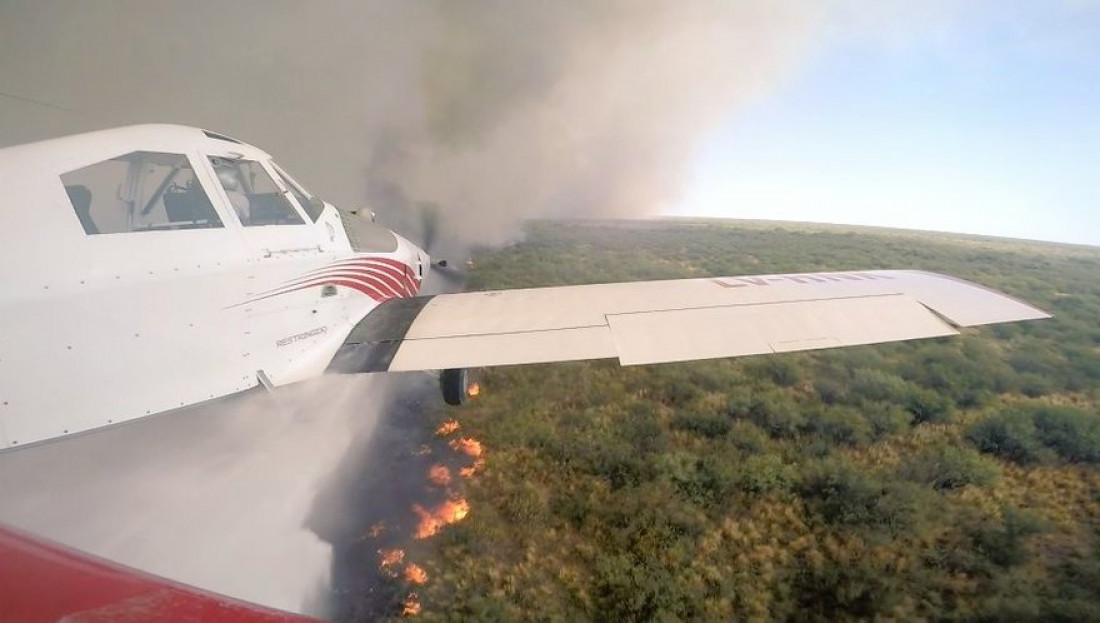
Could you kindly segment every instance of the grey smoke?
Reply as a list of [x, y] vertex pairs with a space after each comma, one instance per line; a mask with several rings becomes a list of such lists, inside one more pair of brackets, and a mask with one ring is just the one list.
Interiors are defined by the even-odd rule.
[[355, 438], [371, 434], [387, 395], [384, 379], [368, 377], [327, 377], [283, 389], [272, 395], [257, 391], [229, 400], [156, 417], [49, 444], [0, 453], [0, 521], [107, 558], [215, 592], [295, 612], [323, 610], [332, 549], [305, 526], [319, 487]]
[[537, 2], [494, 0], [185, 3], [114, 0], [92, 3], [48, 0], [4, 3], [0, 15], [0, 91], [22, 98], [0, 97], [0, 145], [130, 122], [166, 121], [194, 124], [225, 132], [265, 148], [316, 192], [347, 208], [369, 204], [398, 229], [416, 227], [415, 205], [427, 201], [440, 205], [446, 231], [468, 242], [497, 242], [514, 236], [521, 219], [539, 216], [635, 216], [652, 214], [676, 201], [696, 144], [737, 106], [775, 86], [814, 38], [821, 12], [815, 4], [784, 0]]

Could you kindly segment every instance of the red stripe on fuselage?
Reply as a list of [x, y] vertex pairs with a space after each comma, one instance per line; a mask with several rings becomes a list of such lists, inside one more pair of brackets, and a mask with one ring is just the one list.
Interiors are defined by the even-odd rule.
[[365, 261], [374, 262], [385, 265], [397, 271], [410, 281], [414, 288], [418, 289], [418, 284], [420, 280], [411, 266], [398, 260], [382, 257], [356, 257], [334, 262], [331, 266], [338, 266], [344, 264], [352, 264]]
[[329, 284], [351, 288], [366, 295], [377, 302], [394, 298], [402, 298], [381, 291], [375, 287], [359, 281], [347, 279], [339, 279], [319, 278], [291, 287], [283, 288], [273, 292], [252, 298], [238, 305], [243, 305], [310, 288]]
[[410, 295], [407, 282], [399, 279], [388, 273], [372, 269], [359, 269], [352, 267], [341, 267], [316, 271], [310, 276], [298, 281], [310, 280], [325, 277], [354, 276], [376, 280], [386, 285], [396, 296], [405, 297]]
[[416, 278], [413, 270], [409, 265], [394, 259], [379, 257], [359, 256], [338, 261], [306, 273], [302, 276], [285, 282], [279, 287], [263, 291], [256, 296], [234, 306], [242, 305], [320, 285], [331, 284], [350, 288], [365, 294], [376, 301], [417, 296], [420, 288], [420, 280]]
[[314, 270], [306, 274], [309, 276], [330, 270], [361, 267], [382, 272], [398, 280], [404, 285], [409, 296], [415, 296], [419, 288], [418, 282], [412, 277], [412, 269], [406, 264], [395, 261], [383, 261], [383, 258], [362, 258], [364, 259], [347, 260], [331, 264], [323, 268]]
[[318, 286], [329, 285], [336, 285], [350, 288], [367, 295], [371, 298], [377, 301], [381, 301], [396, 298], [402, 298], [389, 293], [378, 286], [359, 279], [337, 278], [329, 278], [325, 277], [316, 279], [302, 284], [267, 295], [260, 298], [267, 298], [305, 289]]

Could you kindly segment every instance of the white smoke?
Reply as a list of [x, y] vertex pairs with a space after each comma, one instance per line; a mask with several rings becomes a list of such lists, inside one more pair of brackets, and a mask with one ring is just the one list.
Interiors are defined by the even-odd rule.
[[374, 377], [331, 376], [279, 390], [274, 396], [260, 391], [219, 403], [161, 416], [55, 443], [0, 454], [0, 521], [113, 560], [233, 597], [296, 612], [319, 608], [319, 594], [326, 588], [332, 548], [304, 527], [320, 483], [330, 474], [352, 440], [370, 432], [384, 403], [384, 380]]

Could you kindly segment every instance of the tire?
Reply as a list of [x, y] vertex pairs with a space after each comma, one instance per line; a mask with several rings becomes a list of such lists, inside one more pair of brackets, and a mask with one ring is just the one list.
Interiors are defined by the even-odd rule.
[[440, 385], [444, 401], [448, 404], [454, 406], [460, 406], [466, 402], [469, 383], [469, 374], [467, 369], [463, 368], [447, 369], [440, 372]]

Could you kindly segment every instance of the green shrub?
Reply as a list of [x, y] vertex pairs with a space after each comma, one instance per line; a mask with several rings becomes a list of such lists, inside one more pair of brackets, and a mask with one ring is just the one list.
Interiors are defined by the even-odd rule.
[[909, 483], [901, 482], [884, 482], [875, 475], [864, 472], [841, 460], [827, 459], [808, 464], [801, 482], [800, 491], [824, 519], [830, 524], [869, 528], [895, 535], [912, 527], [918, 520], [924, 506], [919, 490]]
[[1010, 408], [970, 427], [966, 435], [981, 451], [992, 453], [1023, 464], [1047, 461], [1056, 456], [1071, 462], [1100, 463], [1100, 416], [1073, 408], [1044, 405], [1034, 405]]
[[747, 419], [775, 438], [794, 438], [807, 420], [798, 405], [789, 395], [778, 389], [760, 392], [753, 392], [740, 388], [729, 395], [727, 410], [728, 416], [739, 419]]
[[851, 387], [851, 397], [872, 401], [879, 401], [898, 402], [903, 401], [911, 390], [911, 384], [896, 375], [876, 369], [863, 368], [855, 370]]
[[794, 438], [807, 420], [796, 403], [786, 395], [778, 393], [770, 393], [756, 398], [750, 408], [748, 416], [750, 420], [774, 438]]
[[769, 381], [783, 387], [790, 387], [795, 385], [802, 379], [802, 372], [797, 362], [789, 355], [767, 355], [759, 357], [755, 357], [745, 362], [746, 371], [752, 376], [756, 378]]
[[1023, 510], [1010, 507], [1004, 509], [1001, 523], [979, 523], [970, 534], [975, 550], [1000, 567], [1008, 567], [1022, 564], [1027, 561], [1026, 538], [1032, 535], [1044, 532], [1049, 528], [1049, 524], [1037, 514]]
[[701, 506], [714, 503], [723, 499], [731, 493], [737, 485], [739, 474], [736, 466], [727, 461], [718, 460], [710, 457], [700, 457], [694, 453], [680, 451], [662, 455], [656, 460], [657, 472], [674, 485], [687, 499]]
[[813, 387], [816, 394], [823, 403], [829, 405], [840, 403], [848, 398], [848, 388], [844, 381], [833, 376], [825, 376], [813, 380]]
[[740, 418], [748, 417], [756, 401], [753, 392], [747, 388], [743, 387], [738, 387], [729, 393], [727, 401], [727, 412], [731, 417]]
[[632, 445], [622, 440], [612, 439], [590, 440], [578, 436], [569, 440], [563, 439], [563, 443], [547, 454], [569, 466], [584, 472], [607, 479], [613, 489], [636, 485], [652, 479], [655, 475], [652, 465]]
[[965, 340], [924, 342], [914, 346], [917, 351], [913, 356], [905, 359], [901, 367], [904, 377], [944, 398], [950, 403], [966, 407], [977, 406], [987, 399], [998, 384], [1000, 375], [1006, 368], [990, 367], [974, 353], [967, 353]]
[[841, 406], [823, 409], [821, 412], [810, 417], [808, 425], [810, 429], [816, 432], [832, 442], [852, 446], [864, 445], [869, 441], [872, 431], [872, 426], [862, 414], [854, 408]]
[[779, 491], [789, 491], [796, 479], [796, 473], [793, 467], [784, 463], [779, 456], [772, 454], [750, 456], [743, 462], [738, 470], [736, 478], [736, 484], [739, 489], [748, 493], [758, 494]]
[[728, 438], [735, 447], [744, 452], [751, 454], [756, 454], [764, 452], [768, 448], [769, 442], [768, 437], [766, 433], [753, 423], [749, 421], [741, 420], [739, 421], [734, 421], [728, 434]]
[[892, 611], [904, 595], [898, 588], [896, 579], [884, 573], [869, 560], [841, 561], [831, 558], [818, 565], [803, 565], [790, 581], [790, 592], [796, 604], [795, 615], [788, 620], [809, 621], [892, 620]]
[[878, 403], [865, 404], [861, 409], [865, 418], [870, 425], [874, 436], [877, 439], [909, 430], [914, 420], [914, 415], [900, 404]]
[[904, 462], [899, 471], [903, 478], [928, 485], [937, 491], [954, 490], [968, 485], [985, 486], [995, 483], [1000, 478], [1000, 470], [994, 462], [973, 450], [945, 444], [937, 444], [921, 451]]
[[726, 435], [731, 429], [732, 423], [729, 417], [722, 414], [691, 412], [677, 413], [672, 422], [674, 428], [689, 431], [708, 438], [717, 438]]
[[677, 577], [660, 561], [641, 561], [625, 554], [616, 554], [599, 559], [596, 563], [593, 584], [594, 599], [597, 612], [593, 613], [597, 620], [632, 621], [679, 620], [695, 611], [692, 604], [698, 603], [702, 596], [692, 596], [689, 600], [673, 588], [677, 586]]
[[954, 404], [951, 398], [939, 392], [929, 389], [912, 387], [904, 399], [905, 407], [913, 416], [917, 423], [937, 423], [949, 421], [953, 412]]
[[689, 380], [678, 375], [667, 379], [661, 379], [659, 384], [653, 388], [651, 394], [654, 398], [667, 405], [674, 406], [681, 406], [689, 403], [702, 395], [703, 391]]
[[499, 500], [499, 506], [506, 517], [517, 523], [528, 524], [541, 518], [546, 511], [547, 507], [546, 503], [536, 487], [527, 481], [516, 485], [508, 485]]
[[1025, 464], [1039, 462], [1049, 458], [1049, 454], [1040, 441], [1030, 413], [1017, 409], [1007, 409], [967, 428], [966, 437], [982, 452], [990, 453], [1015, 462]]
[[1017, 375], [1016, 386], [1019, 392], [1029, 397], [1034, 398], [1053, 393], [1056, 391], [1055, 383], [1047, 377], [1042, 375], [1029, 372]]
[[653, 402], [639, 402], [631, 407], [619, 425], [619, 431], [623, 439], [634, 446], [635, 450], [640, 453], [650, 453], [664, 451], [668, 445], [667, 435], [657, 416]]
[[1090, 413], [1067, 407], [1050, 407], [1044, 406], [1033, 409], [1032, 414], [1039, 439], [1047, 446], [1065, 460], [1073, 462], [1100, 463], [1100, 415]]

